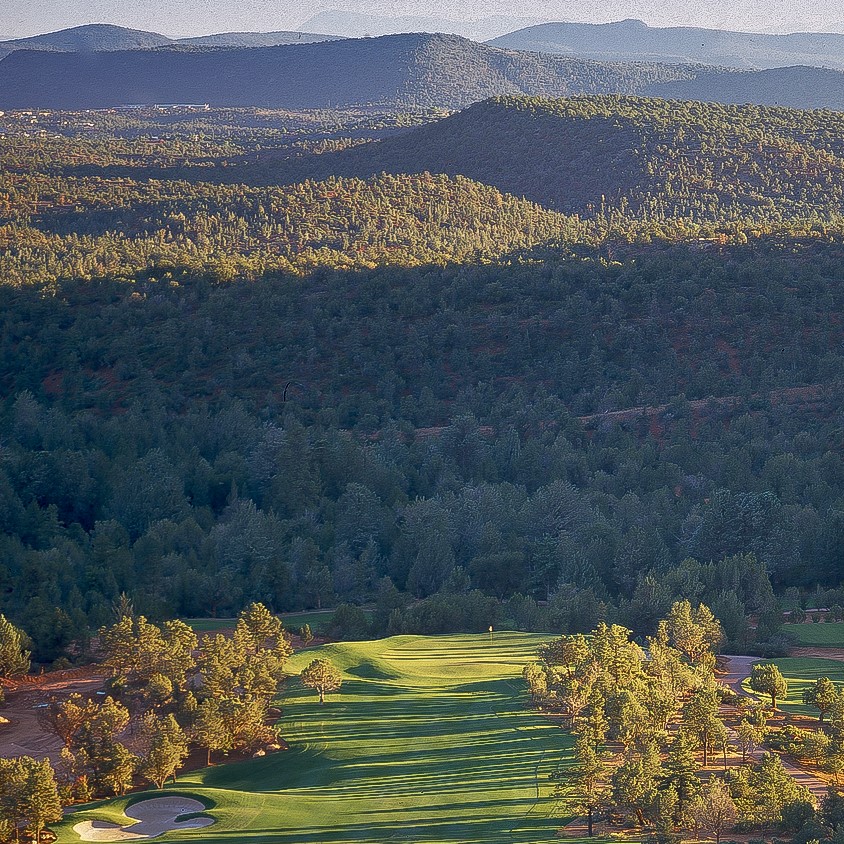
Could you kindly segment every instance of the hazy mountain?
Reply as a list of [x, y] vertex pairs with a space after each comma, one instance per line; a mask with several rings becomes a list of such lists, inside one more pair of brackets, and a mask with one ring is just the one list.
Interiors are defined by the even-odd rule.
[[169, 103], [207, 103], [224, 106], [257, 106], [299, 108], [371, 104], [384, 106], [456, 109], [501, 93], [559, 96], [581, 93], [636, 93], [660, 82], [694, 77], [700, 68], [659, 65], [613, 65], [497, 49], [451, 35], [412, 34], [289, 46], [224, 50], [138, 50], [91, 54], [18, 51], [0, 62], [0, 108], [99, 108], [130, 104]]
[[105, 24], [92, 24], [26, 38], [0, 42], [0, 57], [17, 50], [36, 50], [70, 52], [89, 52], [155, 48], [172, 44], [171, 39], [159, 34]]
[[316, 43], [332, 40], [337, 40], [343, 36], [317, 34], [309, 32], [287, 31], [277, 32], [234, 32], [180, 39], [174, 43], [187, 46], [208, 47], [242, 48], [255, 47], [268, 47], [297, 44]]
[[844, 34], [800, 33], [788, 35], [761, 34], [686, 27], [653, 28], [636, 19], [607, 24], [565, 23], [547, 23], [522, 29], [494, 39], [489, 43], [505, 48], [535, 51], [608, 61], [632, 61], [697, 62], [710, 65], [764, 69], [800, 65], [808, 65], [844, 69]]
[[844, 110], [844, 72], [814, 67], [790, 67], [751, 72], [706, 71], [691, 81], [678, 81], [650, 86], [648, 92], [665, 98], [725, 103], [773, 105], [800, 108]]
[[326, 178], [330, 175], [368, 177], [383, 172], [461, 175], [565, 213], [590, 214], [602, 206], [625, 209], [641, 219], [678, 216], [714, 220], [757, 214], [760, 210], [778, 208], [788, 215], [812, 214], [825, 207], [837, 213], [844, 196], [844, 116], [836, 113], [675, 102], [640, 98], [592, 97], [552, 101], [522, 98], [495, 98], [444, 119], [376, 143], [266, 169], [267, 182]]
[[540, 22], [540, 18], [532, 19], [497, 15], [475, 20], [456, 20], [447, 18], [414, 16], [399, 16], [393, 17], [339, 10], [328, 10], [315, 15], [301, 27], [310, 31], [328, 32], [349, 37], [360, 37], [417, 32], [454, 34], [475, 40], [485, 41], [510, 32], [517, 28], [533, 25]]
[[32, 37], [0, 42], [0, 58], [19, 50], [30, 50], [83, 53], [140, 49], [154, 49], [164, 47], [226, 47], [231, 48], [262, 47], [336, 40], [339, 36], [293, 31], [267, 32], [235, 32], [180, 39], [172, 39], [160, 34], [105, 24], [92, 24]]

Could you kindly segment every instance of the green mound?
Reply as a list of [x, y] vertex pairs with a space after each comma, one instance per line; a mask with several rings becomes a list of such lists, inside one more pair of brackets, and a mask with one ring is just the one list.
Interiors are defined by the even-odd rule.
[[[317, 656], [328, 657], [344, 671], [344, 686], [321, 707], [315, 694], [291, 678], [281, 698], [283, 734], [291, 750], [248, 761], [208, 768], [182, 777], [176, 788], [214, 803], [215, 826], [167, 836], [168, 840], [189, 836], [191, 841], [212, 844], [235, 841], [293, 844], [361, 841], [466, 842], [531, 842], [552, 840], [562, 820], [554, 816], [549, 773], [570, 747], [570, 737], [553, 721], [528, 710], [519, 674], [545, 636], [497, 632], [491, 642], [488, 635], [434, 637], [404, 636], [373, 642], [337, 643], [297, 654], [289, 663], [293, 674]], [[78, 841], [70, 827], [89, 812], [71, 817], [58, 829], [60, 842]], [[96, 816], [108, 820], [126, 801], [111, 801]]]

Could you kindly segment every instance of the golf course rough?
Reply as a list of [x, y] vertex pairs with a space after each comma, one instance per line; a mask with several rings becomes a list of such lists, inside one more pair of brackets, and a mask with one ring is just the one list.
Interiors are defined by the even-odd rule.
[[[255, 844], [339, 844], [343, 842], [434, 842], [438, 844], [552, 841], [565, 819], [558, 815], [549, 773], [561, 763], [570, 763], [572, 740], [555, 719], [530, 711], [521, 673], [546, 636], [503, 632], [490, 635], [404, 636], [369, 642], [331, 644], [298, 653], [290, 660], [289, 673], [296, 674], [314, 658], [328, 658], [343, 671], [343, 686], [320, 707], [317, 694], [292, 677], [280, 695], [282, 736], [290, 743], [290, 750], [231, 764], [221, 764], [184, 775], [174, 787], [181, 794], [192, 794], [212, 808], [213, 826], [168, 833], [160, 840], [188, 840], [205, 844], [244, 842]], [[102, 820], [125, 825], [126, 799], [117, 799], [76, 813], [56, 828], [60, 842], [80, 842], [73, 827], [82, 820]]]

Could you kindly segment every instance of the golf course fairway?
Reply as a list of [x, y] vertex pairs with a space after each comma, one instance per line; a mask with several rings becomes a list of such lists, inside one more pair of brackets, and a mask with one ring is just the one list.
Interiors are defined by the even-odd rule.
[[[242, 842], [284, 844], [359, 842], [536, 842], [553, 840], [562, 820], [555, 812], [549, 772], [570, 755], [571, 737], [553, 720], [530, 711], [520, 674], [546, 636], [496, 632], [493, 642], [488, 635], [402, 636], [370, 642], [331, 644], [301, 652], [290, 659], [289, 672], [295, 675], [315, 657], [328, 658], [343, 671], [343, 686], [320, 707], [317, 694], [292, 677], [280, 693], [282, 735], [291, 749], [247, 761], [217, 765], [184, 775], [168, 790], [201, 800], [216, 823], [205, 828], [167, 833], [159, 841], [181, 840], [211, 844]], [[60, 842], [80, 841], [72, 826], [86, 819], [127, 824], [123, 811], [130, 803], [161, 792], [151, 791], [102, 803], [73, 814], [56, 829]]]

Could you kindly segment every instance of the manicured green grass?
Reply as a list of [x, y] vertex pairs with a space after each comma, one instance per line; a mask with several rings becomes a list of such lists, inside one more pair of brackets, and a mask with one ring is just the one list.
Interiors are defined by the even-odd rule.
[[844, 623], [836, 622], [826, 623], [788, 624], [783, 626], [783, 631], [790, 635], [798, 646], [813, 647], [844, 648]]
[[[549, 774], [561, 759], [570, 757], [571, 739], [553, 720], [529, 711], [520, 674], [545, 636], [499, 632], [492, 643], [486, 635], [432, 637], [404, 636], [373, 642], [334, 644], [295, 654], [289, 669], [296, 673], [317, 655], [330, 657], [344, 672], [343, 688], [320, 707], [316, 694], [291, 678], [282, 697], [283, 733], [292, 749], [262, 758], [208, 768], [182, 777], [176, 789], [215, 803], [209, 813], [218, 823], [206, 829], [169, 834], [166, 839], [190, 840], [204, 844], [230, 844], [242, 841], [254, 844], [338, 844], [351, 841], [462, 842], [551, 842], [562, 820], [555, 816]], [[70, 827], [84, 816], [114, 820], [126, 801], [114, 801], [99, 810], [88, 810], [69, 819], [58, 829], [60, 842], [79, 841]]]
[[[770, 661], [776, 664], [788, 682], [788, 694], [786, 699], [778, 702], [778, 706], [789, 712], [803, 714], [813, 717], [817, 716], [817, 710], [805, 705], [802, 700], [803, 690], [821, 677], [826, 677], [839, 684], [844, 683], [844, 661], [815, 658], [778, 658]], [[754, 694], [745, 679], [743, 687], [749, 694]], [[769, 696], [760, 696], [765, 702], [769, 702]]]

